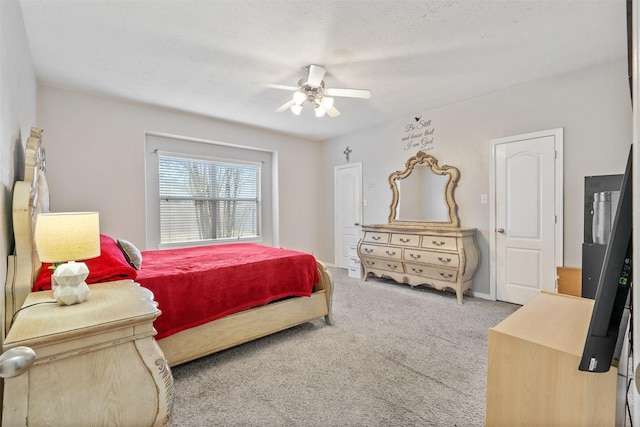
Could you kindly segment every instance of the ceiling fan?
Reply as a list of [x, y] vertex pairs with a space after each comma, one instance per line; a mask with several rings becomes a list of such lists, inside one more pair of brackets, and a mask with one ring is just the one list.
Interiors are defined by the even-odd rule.
[[277, 112], [282, 112], [290, 108], [294, 114], [299, 115], [303, 108], [303, 104], [308, 101], [313, 105], [316, 117], [321, 117], [326, 114], [331, 117], [336, 117], [341, 114], [334, 105], [334, 97], [370, 98], [371, 92], [366, 89], [349, 89], [325, 88], [324, 78], [326, 71], [322, 66], [312, 64], [304, 68], [308, 71], [307, 77], [301, 78], [298, 82], [298, 86], [291, 86], [276, 84], [268, 84], [256, 83], [260, 85], [271, 88], [293, 91], [293, 98], [275, 110]]

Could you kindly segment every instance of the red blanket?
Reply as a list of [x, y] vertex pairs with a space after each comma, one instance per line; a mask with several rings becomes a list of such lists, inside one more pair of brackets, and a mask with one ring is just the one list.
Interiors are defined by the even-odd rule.
[[254, 244], [232, 244], [142, 252], [142, 268], [137, 273], [136, 281], [153, 292], [162, 314], [154, 323], [160, 339], [186, 329], [200, 325], [227, 315], [291, 296], [310, 296], [314, 285], [320, 281], [315, 258], [309, 254]]

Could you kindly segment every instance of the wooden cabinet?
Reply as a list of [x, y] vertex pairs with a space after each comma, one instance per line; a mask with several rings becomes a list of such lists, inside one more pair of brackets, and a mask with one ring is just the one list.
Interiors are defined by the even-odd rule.
[[363, 225], [364, 236], [358, 246], [358, 253], [363, 265], [365, 281], [369, 273], [379, 277], [383, 277], [414, 286], [419, 285], [426, 285], [439, 289], [449, 288], [455, 291], [458, 302], [462, 303], [463, 294], [472, 292], [473, 280], [479, 261], [479, 254], [475, 239], [476, 229], [469, 229], [453, 227], [444, 228], [392, 225]]
[[29, 346], [36, 352], [36, 361], [27, 373], [4, 381], [4, 394], [3, 425], [11, 426], [26, 425], [84, 425], [124, 425], [129, 426], [168, 425], [173, 398], [173, 379], [163, 354], [154, 339], [153, 321], [160, 314], [151, 292], [130, 281], [119, 281], [93, 285], [85, 303], [63, 307], [56, 304], [51, 291], [31, 293], [18, 313], [4, 343], [4, 350], [18, 346]]
[[618, 376], [618, 369], [613, 367], [606, 373], [580, 372], [578, 368], [588, 330], [594, 301], [566, 295], [542, 292], [499, 324], [489, 330], [487, 388], [486, 425], [490, 427], [497, 426], [612, 426], [616, 424], [616, 395], [621, 394], [624, 401], [626, 378]]

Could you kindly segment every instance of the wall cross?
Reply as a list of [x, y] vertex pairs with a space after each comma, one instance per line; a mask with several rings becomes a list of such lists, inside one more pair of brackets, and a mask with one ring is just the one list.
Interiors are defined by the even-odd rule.
[[345, 154], [346, 160], [348, 163], [349, 161], [349, 156], [352, 151], [348, 145], [343, 153]]

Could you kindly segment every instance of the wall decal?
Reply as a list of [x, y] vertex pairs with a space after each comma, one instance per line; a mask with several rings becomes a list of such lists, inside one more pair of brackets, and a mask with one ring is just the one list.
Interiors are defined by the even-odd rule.
[[412, 150], [425, 151], [432, 150], [435, 139], [434, 135], [435, 129], [431, 126], [432, 122], [431, 120], [423, 119], [421, 115], [419, 116], [414, 116], [412, 121], [405, 126], [401, 139], [402, 145], [404, 150]]

